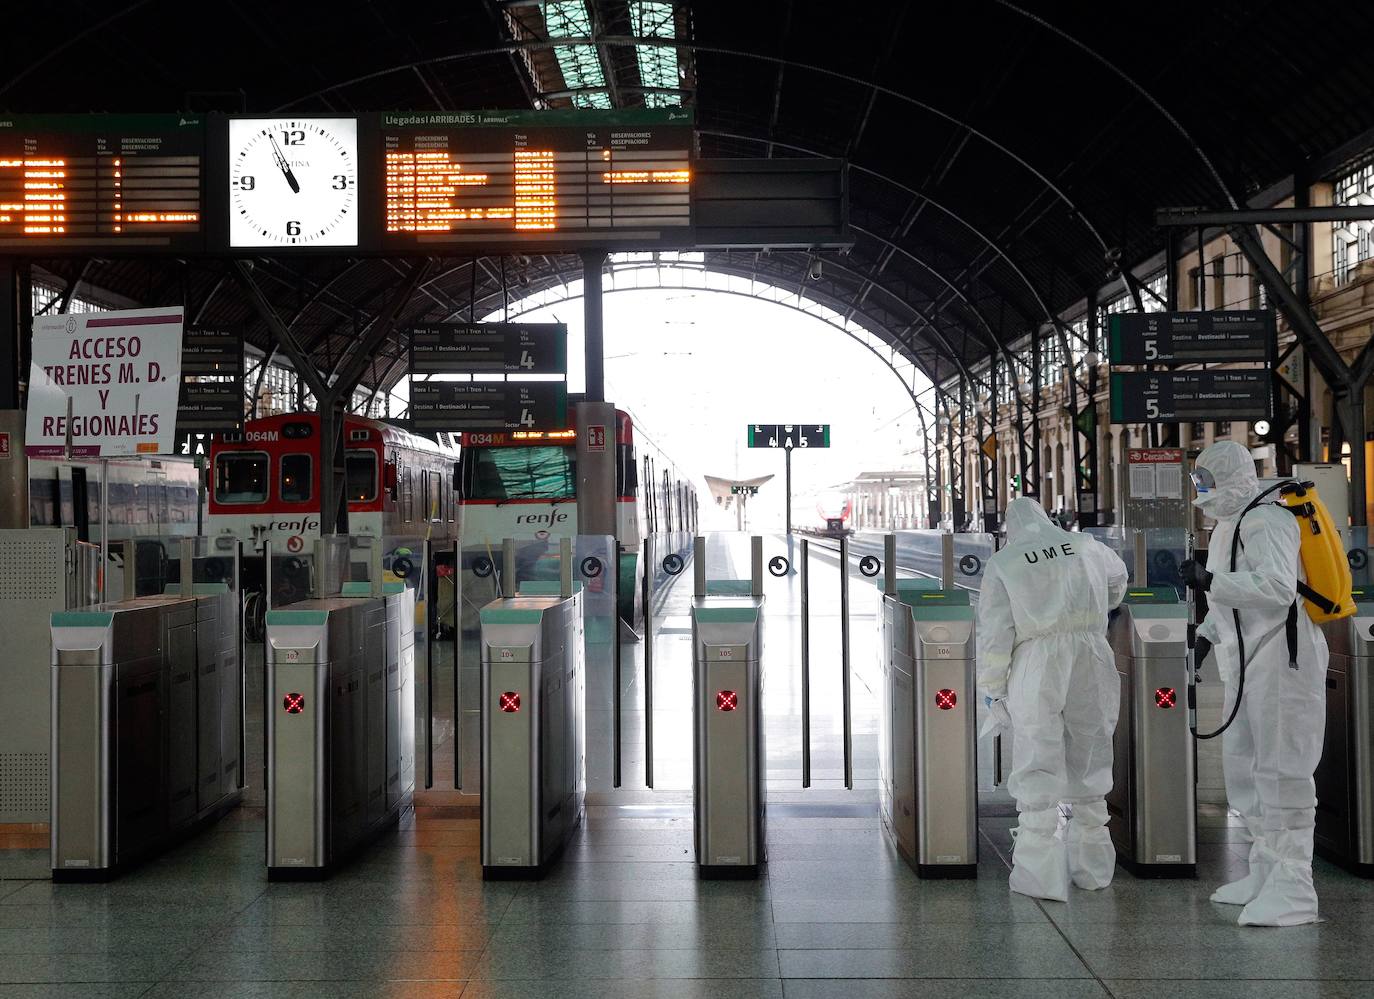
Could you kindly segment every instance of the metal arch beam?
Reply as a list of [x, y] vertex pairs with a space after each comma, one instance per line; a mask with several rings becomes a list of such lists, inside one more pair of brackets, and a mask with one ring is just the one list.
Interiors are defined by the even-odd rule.
[[[936, 353], [940, 354], [960, 371], [968, 374], [962, 357], [953, 347], [940, 329], [938, 322], [925, 315], [912, 303], [884, 285], [880, 285], [883, 292], [907, 311], [915, 314], [916, 319], [905, 326], [900, 335], [892, 338], [893, 345], [902, 350], [912, 352], [913, 363], [919, 363], [914, 355], [914, 349], [905, 338], [919, 323], [932, 334], [936, 342]], [[859, 281], [865, 280], [865, 275], [833, 260], [827, 262], [827, 266], [849, 275]], [[715, 269], [725, 273], [732, 273], [742, 276], [758, 275], [758, 270], [734, 270], [719, 266], [705, 265], [704, 269]], [[838, 312], [848, 307], [849, 303], [837, 296], [831, 298]], [[500, 292], [492, 292], [478, 298], [479, 303], [498, 297]], [[783, 275], [775, 274], [773, 283], [783, 279]], [[881, 329], [886, 324], [878, 324]]]
[[[847, 161], [848, 168], [876, 178], [913, 197], [922, 200], [954, 220], [974, 235], [1003, 260], [1026, 286], [1049, 320], [1055, 317], [1041, 292], [1007, 250], [957, 212], [932, 197], [926, 192], [903, 183], [884, 173], [851, 161]], [[750, 134], [698, 128], [699, 133], [750, 142], [762, 143], [766, 141]], [[817, 157], [826, 156], [819, 151], [798, 145], [775, 142], [775, 144], [794, 151]], [[1000, 297], [1007, 297], [1001, 289], [997, 289]]]
[[396, 73], [412, 72], [412, 67], [434, 65], [508, 53], [520, 49], [548, 49], [580, 45], [617, 45], [687, 49], [695, 54], [702, 53], [754, 60], [814, 72], [820, 75], [868, 89], [912, 106], [965, 130], [1025, 169], [1070, 210], [1105, 254], [1109, 248], [1095, 225], [1062, 188], [1025, 158], [977, 127], [959, 117], [893, 88], [874, 81], [814, 64], [741, 49], [696, 43], [686, 39], [642, 38], [630, 36], [604, 36], [599, 38], [528, 39], [398, 64], [335, 83], [278, 106], [275, 111], [280, 112], [313, 98], [324, 99], [330, 92]]
[[[760, 278], [760, 271], [746, 267], [730, 267], [719, 262], [705, 263], [701, 266], [688, 266], [675, 262], [654, 261], [617, 268], [611, 273], [638, 270], [653, 270], [658, 274], [664, 267], [691, 272], [715, 272], [756, 281]], [[909, 344], [892, 336], [888, 324], [866, 313], [860, 313], [868, 322], [865, 327], [897, 350], [929, 378], [928, 362], [916, 354], [913, 347]], [[813, 293], [805, 296], [807, 300], [839, 313], [846, 304], [843, 300], [829, 295], [818, 295]], [[575, 300], [577, 295], [568, 293], [567, 286], [563, 285], [564, 294], [558, 301]], [[944, 358], [957, 366], [960, 362], [957, 356]], [[785, 305], [788, 303], [769, 298], [762, 301]], [[770, 287], [784, 287], [775, 281], [767, 281]], [[807, 311], [799, 306], [787, 305], [799, 311]], [[700, 290], [716, 291], [721, 289], [704, 287]], [[938, 358], [942, 352], [936, 348], [934, 353]], [[551, 281], [545, 289], [551, 289], [555, 286]], [[829, 303], [819, 300], [823, 297], [830, 299]], [[633, 289], [613, 289], [625, 292]]]
[[[824, 317], [815, 314], [798, 305], [786, 301], [769, 299], [763, 301], [806, 315], [823, 323], [844, 334], [868, 350], [888, 368], [902, 385], [916, 410], [934, 416], [933, 411], [920, 402], [919, 393], [907, 383], [895, 366], [877, 350], [857, 337], [853, 332]], [[757, 297], [738, 290], [703, 287], [690, 289], [712, 294], [719, 294], [759, 301]], [[646, 290], [646, 285], [634, 288], [605, 288], [602, 295], [608, 295]], [[553, 303], [545, 302], [526, 310], [512, 313], [516, 319], [527, 312], [546, 307]], [[559, 302], [573, 302], [583, 297], [579, 292], [560, 297]], [[660, 285], [648, 287], [661, 289], [668, 287], [677, 288], [682, 287]], [[914, 368], [921, 367], [913, 361]], [[717, 273], [733, 273], [726, 270]], [[678, 267], [672, 263], [668, 267]], [[740, 273], [733, 276], [745, 276]]]
[[[912, 349], [905, 338], [906, 334], [918, 325], [931, 330], [946, 355], [946, 360], [958, 367], [962, 367], [962, 358], [940, 331], [938, 321], [933, 322], [912, 305], [911, 300], [883, 284], [882, 291], [905, 312], [916, 314], [916, 322], [906, 322], [900, 338], [892, 337], [892, 343], [904, 351]], [[865, 275], [835, 260], [828, 260], [827, 267], [849, 275], [857, 281], [865, 280]], [[493, 300], [500, 301], [500, 289], [495, 289], [477, 297], [480, 306]], [[837, 295], [829, 296], [837, 311], [841, 311], [849, 305], [849, 301]], [[539, 280], [554, 280], [562, 282], [563, 269], [553, 268], [548, 276]], [[779, 272], [764, 272], [772, 274], [772, 283], [790, 279], [790, 275], [784, 275]], [[743, 272], [714, 265], [703, 264], [705, 269], [715, 269], [731, 273]], [[747, 273], [757, 274], [761, 270], [756, 268]], [[879, 328], [886, 327], [887, 323], [878, 323]], [[567, 273], [574, 273], [575, 268]], [[961, 329], [968, 329], [961, 324]]]

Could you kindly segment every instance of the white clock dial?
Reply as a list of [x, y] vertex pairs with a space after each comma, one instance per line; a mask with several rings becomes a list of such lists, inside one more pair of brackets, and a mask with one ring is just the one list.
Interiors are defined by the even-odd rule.
[[357, 126], [355, 118], [284, 117], [276, 119], [233, 119], [229, 122], [230, 246], [235, 247], [357, 246]]

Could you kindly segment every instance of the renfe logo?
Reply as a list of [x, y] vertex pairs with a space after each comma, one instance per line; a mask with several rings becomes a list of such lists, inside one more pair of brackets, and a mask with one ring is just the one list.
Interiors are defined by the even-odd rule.
[[517, 524], [545, 524], [552, 525], [566, 522], [568, 518], [568, 513], [559, 511], [551, 511], [546, 513], [541, 513], [521, 515], [515, 518]]

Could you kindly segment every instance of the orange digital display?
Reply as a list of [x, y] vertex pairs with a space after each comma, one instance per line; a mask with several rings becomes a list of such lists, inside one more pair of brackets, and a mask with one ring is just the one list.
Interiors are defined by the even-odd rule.
[[691, 156], [694, 139], [689, 117], [682, 111], [613, 112], [605, 115], [545, 111], [383, 114], [384, 240], [389, 246], [490, 240], [494, 235], [507, 234], [519, 241], [590, 240], [596, 236], [645, 239], [665, 230], [684, 230], [691, 226]]
[[201, 166], [205, 131], [199, 119], [173, 116], [56, 115], [0, 118], [0, 249], [42, 243], [71, 245], [168, 247], [186, 245], [186, 237], [199, 240], [202, 214]]

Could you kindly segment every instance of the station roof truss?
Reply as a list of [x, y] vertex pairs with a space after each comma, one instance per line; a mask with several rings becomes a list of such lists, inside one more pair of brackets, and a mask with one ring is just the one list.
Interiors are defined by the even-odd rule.
[[[1337, 151], [1374, 146], [1374, 62], [1349, 52], [1349, 42], [1374, 30], [1374, 6], [1321, 4], [1299, 10], [1278, 0], [1201, 5], [1169, 0], [1114, 15], [1077, 4], [1022, 7], [1008, 0], [852, 6], [797, 0], [727, 4], [673, 0], [420, 0], [400, 6], [361, 0], [325, 5], [244, 0], [195, 11], [169, 0], [104, 5], [78, 0], [61, 33], [50, 33], [51, 11], [30, 6], [14, 12], [0, 63], [0, 108], [14, 112], [221, 110], [228, 112], [692, 107], [703, 157], [837, 157], [847, 162], [852, 246], [844, 250], [709, 251], [704, 266], [789, 289], [873, 330], [938, 384], [1010, 352], [1095, 290], [1161, 251], [1166, 235], [1154, 222], [1159, 206], [1236, 207]], [[390, 319], [391, 293], [410, 279], [413, 260], [263, 257], [250, 261], [253, 280], [325, 378], [349, 368], [348, 351], [372, 324]], [[363, 384], [388, 386], [404, 375], [406, 330], [417, 322], [488, 315], [525, 294], [581, 278], [577, 257], [535, 255], [431, 260], [362, 377]], [[183, 301], [194, 321], [243, 324], [248, 341], [270, 354], [278, 345], [227, 261], [142, 259], [35, 260], [52, 280], [151, 306]]]

